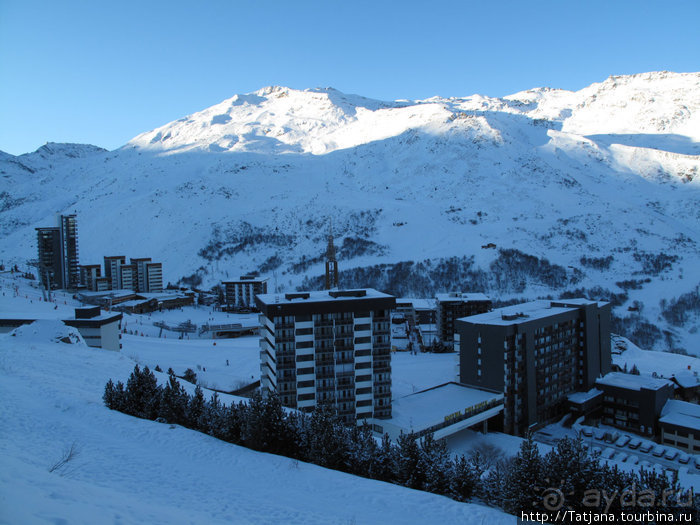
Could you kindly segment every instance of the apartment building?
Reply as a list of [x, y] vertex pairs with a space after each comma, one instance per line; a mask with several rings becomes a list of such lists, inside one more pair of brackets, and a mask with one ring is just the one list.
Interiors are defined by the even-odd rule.
[[145, 265], [146, 271], [145, 275], [146, 283], [146, 292], [153, 293], [159, 293], [163, 291], [162, 263], [148, 262]]
[[471, 293], [451, 292], [436, 295], [436, 302], [437, 306], [436, 319], [438, 338], [444, 344], [454, 344], [455, 338], [456, 320], [460, 318], [488, 312], [491, 308], [492, 302], [484, 293]]
[[370, 289], [358, 289], [256, 295], [255, 302], [260, 311], [261, 387], [263, 393], [277, 392], [284, 406], [309, 411], [319, 404], [330, 403], [335, 407], [339, 416], [347, 423], [374, 418], [386, 419], [391, 417], [390, 314], [395, 305], [395, 297]]
[[121, 275], [120, 268], [122, 265], [126, 264], [126, 256], [104, 256], [104, 274], [109, 280], [111, 284], [111, 289], [122, 289]]
[[224, 290], [224, 297], [227, 307], [232, 309], [241, 308], [250, 308], [255, 307], [255, 296], [259, 294], [266, 294], [268, 289], [268, 278], [262, 278], [256, 275], [242, 275], [239, 280], [223, 282]]
[[58, 227], [37, 227], [38, 270], [41, 276], [42, 283], [45, 287], [74, 289], [78, 287], [80, 280], [77, 229], [77, 220], [75, 215], [57, 215]]
[[97, 290], [97, 285], [98, 281], [101, 277], [101, 266], [98, 264], [93, 264], [89, 265], [79, 265], [79, 281], [80, 285], [88, 290], [95, 291]]
[[460, 379], [463, 384], [504, 392], [505, 402], [503, 417], [503, 431], [522, 436], [531, 428], [544, 424], [566, 413], [568, 394], [580, 391], [588, 391], [595, 386], [596, 379], [611, 371], [610, 331], [610, 303], [580, 299], [569, 299], [560, 301], [540, 300], [493, 310], [489, 312], [460, 319], [456, 322], [460, 343]]
[[665, 404], [673, 397], [674, 391], [673, 385], [669, 380], [619, 372], [612, 372], [596, 380], [596, 388], [602, 392], [602, 423], [647, 436], [654, 436], [657, 432], [657, 423]]

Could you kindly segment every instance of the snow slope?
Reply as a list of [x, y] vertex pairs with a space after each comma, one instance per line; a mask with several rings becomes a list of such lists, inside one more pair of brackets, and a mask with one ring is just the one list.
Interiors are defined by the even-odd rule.
[[[231, 445], [191, 430], [130, 417], [104, 408], [101, 397], [107, 379], [126, 379], [135, 363], [122, 354], [87, 348], [83, 343], [69, 344], [52, 342], [55, 329], [29, 330], [25, 327], [18, 336], [0, 335], [0, 415], [0, 523], [15, 524], [65, 523], [78, 524], [115, 523], [123, 524], [236, 523], [246, 524], [409, 523], [513, 523], [514, 517], [483, 506], [460, 503], [438, 496], [361, 478]], [[74, 458], [50, 471], [73, 445]]]
[[[596, 299], [617, 296], [616, 316], [627, 317], [624, 334], [646, 347], [680, 347], [700, 353], [698, 309], [673, 324], [662, 311], [683, 294], [696, 293], [700, 278], [700, 178], [700, 73], [653, 72], [607, 79], [575, 92], [540, 87], [499, 99], [479, 95], [411, 101], [375, 101], [329, 88], [305, 90], [272, 87], [233, 97], [207, 109], [138, 136], [117, 151], [105, 152], [90, 146], [51, 145], [31, 154], [0, 157], [0, 247], [2, 259], [21, 262], [36, 255], [34, 226], [52, 225], [55, 212], [78, 212], [82, 263], [99, 262], [104, 255], [118, 253], [164, 261], [165, 281], [213, 284], [258, 268], [271, 276], [270, 285], [280, 291], [318, 284], [329, 221], [336, 235], [342, 280], [348, 286], [367, 285], [413, 297], [454, 289], [486, 292], [495, 299], [530, 298], [577, 290]], [[557, 265], [557, 279], [541, 269], [527, 272], [497, 251], [511, 248]], [[388, 279], [393, 264], [413, 260], [412, 275]], [[457, 256], [473, 266], [457, 273], [443, 259]], [[649, 323], [660, 328], [649, 337], [642, 323]], [[634, 317], [626, 310], [637, 302], [642, 311]], [[492, 242], [497, 250], [481, 249]]]

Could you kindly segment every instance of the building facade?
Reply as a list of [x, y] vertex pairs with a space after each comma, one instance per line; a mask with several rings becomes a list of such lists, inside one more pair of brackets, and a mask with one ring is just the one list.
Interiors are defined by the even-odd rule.
[[309, 411], [318, 405], [328, 403], [334, 406], [339, 416], [347, 423], [375, 418], [386, 419], [391, 417], [390, 314], [395, 305], [395, 297], [371, 289], [289, 293], [284, 295], [268, 294], [258, 295], [255, 300], [260, 311], [261, 387], [264, 394], [276, 392], [284, 406]]
[[596, 388], [602, 391], [602, 423], [646, 436], [653, 436], [657, 434], [657, 421], [667, 401], [673, 397], [674, 391], [672, 383], [668, 380], [618, 372], [612, 372], [596, 380]]
[[109, 280], [111, 289], [117, 290], [122, 288], [120, 267], [126, 263], [126, 256], [104, 256], [104, 274]]
[[159, 293], [163, 291], [162, 263], [148, 262], [145, 264], [146, 268], [146, 292], [151, 293]]
[[61, 215], [57, 216], [58, 227], [43, 227], [37, 228], [38, 270], [44, 287], [68, 289], [76, 289], [80, 283], [79, 258], [77, 232], [77, 220], [75, 215]]
[[239, 280], [223, 282], [224, 290], [224, 299], [228, 308], [250, 308], [255, 307], [255, 296], [259, 294], [266, 294], [268, 290], [267, 278], [262, 278], [255, 275], [242, 275]]
[[491, 308], [492, 302], [484, 293], [466, 293], [452, 292], [450, 293], [436, 295], [436, 302], [437, 306], [436, 319], [438, 338], [444, 344], [451, 344], [455, 342], [456, 319], [488, 312]]
[[563, 301], [549, 301], [541, 300], [497, 309], [490, 312], [460, 319], [456, 322], [460, 343], [460, 379], [463, 384], [504, 392], [503, 431], [522, 436], [531, 428], [544, 424], [566, 412], [568, 394], [593, 389], [597, 378], [611, 371], [610, 337], [610, 304], [582, 299], [572, 299]]

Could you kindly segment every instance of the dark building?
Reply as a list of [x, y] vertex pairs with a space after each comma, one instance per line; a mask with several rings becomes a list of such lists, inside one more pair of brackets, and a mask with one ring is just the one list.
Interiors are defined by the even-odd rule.
[[60, 229], [56, 227], [50, 227], [48, 228], [36, 228], [37, 234], [38, 258], [38, 272], [40, 276], [42, 284], [45, 288], [63, 288], [62, 262], [60, 234]]
[[669, 400], [664, 406], [660, 415], [659, 424], [661, 432], [661, 439], [662, 443], [671, 445], [682, 449], [694, 454], [700, 453], [700, 406], [696, 404], [677, 400]]
[[673, 385], [668, 380], [617, 372], [612, 372], [596, 380], [596, 389], [603, 391], [602, 402], [602, 422], [607, 425], [611, 425], [621, 429], [647, 436], [653, 436], [657, 434], [657, 421], [666, 402], [673, 397], [674, 391]]
[[329, 290], [338, 288], [338, 265], [336, 257], [336, 251], [332, 231], [332, 227], [331, 225], [328, 238], [328, 244], [326, 253], [325, 272], [325, 289]]
[[266, 294], [268, 290], [267, 282], [267, 278], [262, 278], [255, 275], [242, 275], [238, 281], [227, 281], [222, 283], [224, 287], [224, 299], [228, 308], [232, 309], [247, 308], [251, 308], [255, 307], [255, 296], [259, 294]]
[[590, 390], [600, 376], [610, 372], [611, 362], [609, 325], [610, 321], [610, 304], [582, 299], [571, 299], [559, 301], [540, 300], [497, 309], [490, 312], [460, 319], [456, 323], [460, 341], [460, 379], [463, 384], [504, 392], [505, 401], [503, 423], [505, 432], [518, 435], [524, 435], [529, 428], [544, 424], [565, 413], [567, 406], [567, 396], [573, 392]]
[[444, 344], [452, 344], [454, 340], [456, 320], [460, 318], [484, 313], [489, 311], [492, 304], [490, 299], [484, 293], [468, 293], [450, 292], [452, 293], [436, 294], [436, 300], [437, 306], [436, 319], [438, 338]]
[[395, 303], [395, 297], [370, 289], [257, 295], [255, 299], [260, 312], [261, 364], [261, 388], [264, 393], [277, 392], [284, 406], [307, 411], [322, 403], [332, 403], [343, 420], [347, 423], [371, 418], [384, 419], [391, 417], [390, 315]]
[[75, 215], [59, 215], [58, 220], [58, 227], [45, 227], [37, 228], [38, 270], [41, 275], [42, 284], [46, 287], [74, 289], [78, 287], [80, 280], [77, 232], [77, 221]]

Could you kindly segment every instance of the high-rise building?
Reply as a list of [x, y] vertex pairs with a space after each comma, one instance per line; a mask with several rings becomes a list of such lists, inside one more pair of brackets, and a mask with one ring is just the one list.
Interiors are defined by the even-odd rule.
[[105, 277], [109, 279], [111, 284], [111, 289], [122, 289], [120, 270], [121, 265], [126, 263], [126, 256], [104, 256], [104, 263]]
[[229, 308], [254, 307], [255, 303], [254, 299], [257, 294], [266, 294], [268, 289], [267, 282], [267, 278], [262, 278], [255, 275], [242, 275], [238, 281], [227, 281], [222, 283], [224, 286], [225, 300], [226, 304]]
[[38, 268], [43, 285], [55, 288], [76, 289], [80, 281], [77, 230], [77, 221], [75, 215], [59, 215], [57, 219], [58, 227], [43, 227], [37, 228]]
[[610, 327], [610, 304], [582, 299], [568, 299], [559, 301], [540, 300], [496, 309], [490, 312], [459, 319], [456, 324], [460, 343], [460, 380], [463, 384], [503, 392], [505, 399], [503, 426], [506, 433], [524, 435], [529, 429], [546, 423], [564, 414], [568, 395], [578, 391], [587, 391], [594, 387], [597, 378], [611, 371]]
[[443, 344], [454, 344], [455, 324], [456, 320], [463, 317], [484, 313], [489, 311], [491, 307], [491, 301], [484, 293], [470, 293], [450, 292], [452, 293], [437, 294], [436, 299], [437, 307], [436, 320], [438, 336], [440, 340]]
[[136, 292], [146, 292], [147, 290], [146, 264], [152, 262], [151, 258], [130, 258], [130, 264], [135, 266], [136, 270]]
[[162, 263], [156, 263], [150, 262], [146, 264], [146, 292], [153, 293], [159, 293], [163, 291], [162, 267]]
[[285, 406], [307, 411], [322, 403], [332, 403], [341, 418], [348, 423], [371, 418], [384, 419], [391, 417], [390, 312], [395, 307], [395, 297], [371, 289], [359, 289], [257, 295], [255, 301], [260, 310], [261, 388], [264, 393], [276, 392]]
[[99, 264], [94, 264], [90, 265], [79, 265], [80, 285], [92, 291], [97, 291], [97, 281], [101, 276], [101, 268]]
[[332, 229], [332, 224], [329, 230], [327, 250], [326, 252], [325, 273], [325, 286], [326, 290], [329, 290], [338, 288], [338, 265], [336, 257], [336, 250], [334, 244]]

